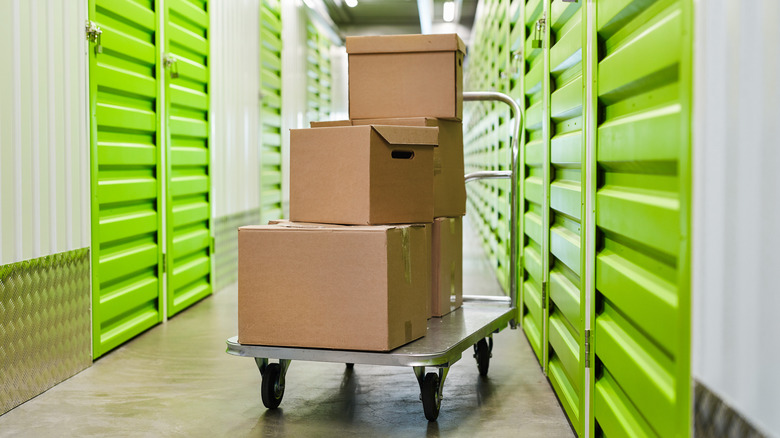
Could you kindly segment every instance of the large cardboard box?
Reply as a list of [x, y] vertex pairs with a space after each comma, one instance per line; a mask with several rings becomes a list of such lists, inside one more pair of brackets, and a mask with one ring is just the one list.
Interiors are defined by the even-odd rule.
[[351, 119], [413, 117], [430, 117], [462, 120], [462, 101], [463, 85], [462, 66], [465, 49], [463, 41], [455, 34], [433, 35], [356, 36], [346, 38], [346, 49], [348, 54], [349, 90], [349, 111]]
[[431, 316], [443, 316], [462, 306], [462, 216], [453, 218], [436, 218], [433, 223], [432, 234], [432, 282], [431, 305]]
[[424, 336], [427, 330], [427, 313], [431, 281], [430, 224], [383, 226], [343, 226], [316, 224], [299, 224], [286, 222], [272, 225], [240, 227], [238, 233], [239, 260], [238, 275], [238, 310], [239, 342], [243, 344], [379, 351], [387, 351]]
[[423, 117], [410, 118], [378, 119], [359, 119], [336, 121], [311, 122], [311, 127], [324, 127], [358, 125], [391, 125], [439, 127], [438, 147], [434, 148], [433, 156], [434, 176], [434, 196], [433, 217], [451, 217], [464, 215], [466, 211], [466, 199], [463, 138], [462, 122], [458, 121]]
[[438, 141], [438, 129], [433, 127], [380, 126], [373, 125], [299, 129], [291, 130], [290, 163], [290, 219], [294, 221], [357, 225], [411, 223], [431, 223], [433, 218], [433, 150]]

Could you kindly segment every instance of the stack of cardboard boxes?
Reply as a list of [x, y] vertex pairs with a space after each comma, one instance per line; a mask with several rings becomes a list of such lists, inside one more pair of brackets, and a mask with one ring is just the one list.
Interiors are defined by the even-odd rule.
[[290, 130], [290, 220], [239, 228], [239, 343], [246, 344], [381, 351], [388, 351], [425, 335], [428, 318], [442, 316], [460, 307], [462, 300], [462, 222], [466, 201], [462, 129], [462, 64], [465, 47], [456, 34], [444, 35], [415, 35], [347, 38], [350, 121], [313, 122], [310, 129]]

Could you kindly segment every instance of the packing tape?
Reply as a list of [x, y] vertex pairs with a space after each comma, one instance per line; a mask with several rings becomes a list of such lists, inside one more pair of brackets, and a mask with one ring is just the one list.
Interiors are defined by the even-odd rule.
[[433, 167], [434, 165], [434, 175], [438, 175], [441, 174], [442, 170], [442, 165], [441, 158], [440, 154], [434, 154]]
[[456, 293], [455, 280], [455, 274], [456, 262], [453, 260], [450, 265], [450, 297], [454, 297]]
[[409, 227], [401, 227], [402, 239], [402, 254], [404, 266], [404, 273], [406, 281], [411, 284], [411, 262], [409, 236]]
[[405, 339], [408, 343], [412, 338], [412, 325], [411, 320], [407, 320], [404, 325], [405, 325]]
[[449, 222], [450, 234], [454, 235], [456, 231], [455, 229], [455, 225], [456, 219], [452, 218], [449, 218], [448, 221]]

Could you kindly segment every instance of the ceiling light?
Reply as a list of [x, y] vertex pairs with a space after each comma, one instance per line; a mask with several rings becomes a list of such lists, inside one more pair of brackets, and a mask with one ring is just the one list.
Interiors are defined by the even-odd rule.
[[346, 5], [352, 8], [356, 7], [358, 4], [358, 0], [345, 0]]
[[453, 1], [446, 1], [443, 5], [443, 20], [446, 22], [451, 22], [454, 20], [455, 14], [455, 5]]

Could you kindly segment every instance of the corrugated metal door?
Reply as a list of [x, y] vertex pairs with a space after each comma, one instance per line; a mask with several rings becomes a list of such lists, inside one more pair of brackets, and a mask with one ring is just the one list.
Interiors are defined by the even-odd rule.
[[579, 3], [552, 1], [549, 7], [549, 104], [550, 108], [549, 179], [549, 225], [544, 232], [549, 235], [548, 314], [546, 330], [548, 334], [548, 378], [577, 433], [581, 435], [583, 426], [584, 361], [581, 353], [584, 333], [583, 264], [582, 225], [584, 198], [583, 183], [583, 158], [585, 139], [583, 133], [583, 46], [584, 16], [585, 8]]
[[595, 23], [594, 47], [599, 46], [597, 71], [598, 87], [596, 95], [598, 110], [596, 156], [599, 171], [596, 187], [595, 331], [594, 336], [596, 367], [595, 371], [594, 408], [596, 433], [611, 436], [687, 436], [690, 431], [690, 288], [689, 280], [690, 154], [691, 0], [628, 1], [599, 1]]
[[545, 223], [545, 192], [547, 145], [545, 133], [547, 106], [545, 91], [547, 87], [544, 78], [544, 57], [542, 48], [535, 47], [534, 40], [538, 40], [537, 24], [545, 14], [544, 2], [540, 0], [527, 0], [522, 17], [525, 28], [524, 56], [522, 72], [523, 76], [523, 106], [526, 118], [522, 145], [524, 149], [525, 163], [521, 163], [525, 180], [523, 197], [520, 201], [519, 211], [525, 236], [521, 236], [521, 295], [523, 299], [521, 310], [522, 326], [537, 357], [544, 364], [545, 341], [544, 324], [546, 302], [543, 297], [543, 285], [546, 273], [544, 266], [543, 257], [546, 252]]
[[103, 32], [90, 46], [90, 90], [92, 194], [93, 314], [93, 356], [98, 357], [162, 320], [161, 184], [159, 118], [160, 104], [156, 79], [158, 75], [157, 14], [154, 1], [89, 0], [89, 17]]
[[163, 77], [166, 95], [167, 166], [166, 187], [166, 231], [167, 315], [172, 316], [211, 293], [211, 258], [212, 248], [210, 195], [209, 106], [209, 71], [208, 16], [206, 0], [166, 0], [164, 61], [167, 66]]
[[282, 49], [281, 32], [281, 13], [279, 0], [262, 0], [260, 7], [260, 81], [261, 105], [260, 122], [261, 126], [260, 175], [260, 207], [261, 223], [266, 223], [270, 220], [281, 218], [283, 214], [282, 205], [282, 159], [281, 110], [281, 53]]

